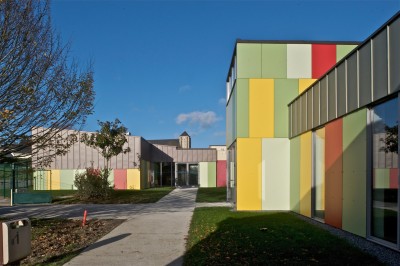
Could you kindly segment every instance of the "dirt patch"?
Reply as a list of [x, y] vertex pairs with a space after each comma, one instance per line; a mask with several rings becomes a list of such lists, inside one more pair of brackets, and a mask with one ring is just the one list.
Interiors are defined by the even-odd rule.
[[121, 224], [124, 220], [111, 219], [105, 220], [95, 220], [95, 219], [87, 221], [86, 225], [82, 227], [82, 220], [54, 219], [31, 219], [32, 233], [32, 250], [31, 255], [22, 261], [21, 260], [21, 265], [35, 265], [52, 263], [52, 265], [61, 265], [81, 252], [85, 248], [96, 241], [116, 227]]

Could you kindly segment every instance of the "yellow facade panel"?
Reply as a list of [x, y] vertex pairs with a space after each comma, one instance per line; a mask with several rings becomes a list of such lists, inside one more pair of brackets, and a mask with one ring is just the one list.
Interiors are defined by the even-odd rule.
[[139, 169], [127, 169], [127, 189], [131, 189], [140, 190], [140, 173]]
[[262, 139], [252, 138], [254, 139], [246, 138], [247, 139], [239, 138], [237, 140], [237, 210], [261, 210], [262, 204], [261, 180], [262, 172]]
[[312, 170], [312, 132], [308, 132], [301, 135], [300, 153], [301, 155], [300, 161], [301, 159], [300, 166], [300, 214], [306, 216], [311, 217], [311, 192]]
[[60, 190], [60, 182], [61, 184], [60, 175], [60, 170], [51, 170], [51, 189], [54, 190]]
[[270, 138], [274, 137], [274, 79], [250, 79], [249, 82], [249, 137], [264, 138]]
[[305, 90], [312, 84], [317, 80], [315, 79], [299, 79], [299, 94], [300, 94]]

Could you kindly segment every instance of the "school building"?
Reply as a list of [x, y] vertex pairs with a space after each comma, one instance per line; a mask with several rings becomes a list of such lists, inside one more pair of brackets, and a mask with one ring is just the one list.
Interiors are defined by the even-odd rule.
[[400, 72], [400, 13], [398, 13], [363, 42], [248, 41], [238, 40], [235, 46], [227, 78], [226, 133], [228, 189], [229, 198], [234, 204], [236, 210], [289, 210], [399, 250], [400, 242], [399, 194], [398, 189], [399, 180], [398, 139]]

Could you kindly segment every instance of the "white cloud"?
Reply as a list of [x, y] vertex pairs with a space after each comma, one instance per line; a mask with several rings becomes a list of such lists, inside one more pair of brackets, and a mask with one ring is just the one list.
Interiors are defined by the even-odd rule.
[[205, 129], [209, 128], [218, 121], [222, 119], [218, 117], [217, 117], [216, 113], [211, 111], [206, 112], [202, 112], [196, 111], [195, 112], [179, 114], [176, 119], [176, 123], [178, 124], [182, 124], [187, 122], [191, 125], [198, 125], [201, 129]]
[[220, 98], [218, 101], [219, 104], [222, 105], [226, 105], [226, 99], [224, 98]]
[[193, 88], [189, 85], [184, 85], [180, 87], [179, 88], [179, 92], [182, 93], [186, 92], [191, 90]]

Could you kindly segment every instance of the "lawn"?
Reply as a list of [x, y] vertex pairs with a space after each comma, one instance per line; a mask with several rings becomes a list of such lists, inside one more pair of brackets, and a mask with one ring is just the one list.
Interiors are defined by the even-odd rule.
[[312, 264], [339, 265], [380, 265], [379, 261], [373, 257], [352, 246], [345, 241], [327, 232], [300, 219], [291, 213], [279, 212], [258, 213], [254, 212], [233, 212], [228, 208], [196, 208], [191, 222], [184, 261], [184, 265], [220, 265], [224, 264], [249, 265], [270, 264], [268, 265], [295, 264], [308, 265]]
[[196, 202], [226, 202], [226, 188], [224, 187], [222, 188], [199, 188], [197, 194]]
[[87, 200], [81, 200], [75, 197], [64, 198], [62, 197], [55, 198], [53, 202], [59, 204], [124, 204], [147, 203], [154, 203], [163, 197], [171, 192], [175, 188], [169, 187], [162, 187], [160, 188], [154, 188], [139, 190], [112, 190], [111, 195], [106, 199], [101, 200], [97, 199]]

